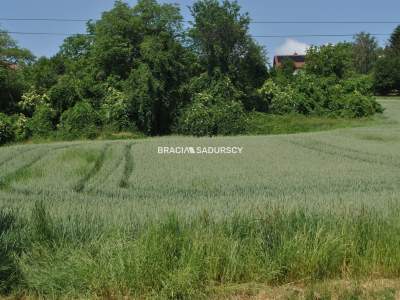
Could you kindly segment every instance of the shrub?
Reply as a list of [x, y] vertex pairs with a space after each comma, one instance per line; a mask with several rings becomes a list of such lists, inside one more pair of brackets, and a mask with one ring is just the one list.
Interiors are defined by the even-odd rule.
[[371, 96], [364, 95], [357, 91], [344, 95], [341, 102], [342, 106], [340, 112], [339, 110], [339, 115], [343, 117], [357, 118], [371, 116], [378, 112], [383, 112], [382, 106]]
[[228, 77], [218, 76], [212, 78], [203, 75], [192, 82], [191, 88], [193, 91], [202, 90], [196, 93], [191, 104], [184, 109], [178, 120], [178, 132], [185, 134], [190, 134], [195, 136], [232, 135], [239, 134], [245, 131], [246, 127], [246, 117], [243, 106], [240, 100], [240, 93], [235, 89]]
[[112, 87], [108, 87], [108, 92], [101, 107], [101, 112], [102, 122], [105, 126], [114, 130], [120, 131], [126, 129], [132, 128], [133, 127], [129, 120], [128, 115], [128, 103], [127, 98], [125, 94]]
[[79, 137], [94, 138], [97, 134], [97, 127], [100, 123], [100, 119], [99, 115], [91, 105], [88, 102], [82, 101], [76, 104], [71, 108], [64, 112], [61, 117], [60, 128], [62, 134], [66, 137], [72, 138]]
[[59, 78], [57, 83], [50, 88], [48, 93], [52, 107], [56, 110], [57, 114], [59, 115], [66, 110], [72, 107], [81, 99], [82, 99], [81, 95], [80, 90], [81, 81], [69, 75], [64, 75]]
[[22, 141], [26, 139], [31, 135], [31, 131], [29, 127], [29, 120], [24, 114], [20, 114], [18, 115], [14, 115], [13, 118], [13, 126], [14, 136], [16, 141]]
[[282, 88], [272, 80], [267, 80], [259, 91], [267, 105], [269, 108], [269, 112], [277, 114], [282, 114], [291, 113], [296, 111], [296, 102], [295, 98], [294, 91], [290, 86], [284, 89]]
[[225, 101], [214, 97], [208, 93], [201, 93], [196, 95], [193, 102], [189, 107], [185, 109], [179, 120], [178, 131], [184, 134], [190, 134], [195, 136], [232, 135], [244, 132], [246, 125], [246, 119], [242, 104], [237, 101]]
[[54, 124], [56, 115], [56, 113], [50, 106], [46, 104], [42, 104], [37, 107], [31, 119], [29, 120], [28, 125], [29, 130], [32, 136], [43, 137], [47, 137], [53, 132], [55, 128]]
[[11, 118], [3, 113], [0, 113], [0, 145], [2, 145], [13, 140], [14, 136], [13, 131], [13, 127]]
[[307, 73], [316, 75], [324, 77], [335, 76], [340, 79], [345, 78], [351, 76], [355, 73], [355, 69], [353, 61], [353, 45], [349, 43], [339, 43], [335, 45], [331, 44], [320, 46], [313, 46], [307, 51], [306, 60], [306, 69]]
[[294, 76], [291, 84], [282, 85], [271, 80], [267, 80], [259, 92], [268, 104], [270, 113], [278, 114], [299, 113], [304, 115], [352, 117], [352, 118], [370, 116], [375, 113], [383, 111], [382, 106], [372, 97], [372, 81], [371, 77], [363, 75], [340, 80], [336, 76], [322, 77], [301, 72], [298, 75]]
[[393, 92], [400, 92], [400, 55], [387, 50], [384, 55], [384, 56], [379, 59], [376, 65], [374, 75], [374, 84], [375, 92], [382, 95], [386, 95]]
[[373, 95], [373, 84], [374, 84], [372, 76], [368, 75], [356, 75], [349, 78], [347, 79], [342, 81], [342, 85], [345, 93], [346, 92], [347, 93], [358, 92], [363, 95]]
[[30, 90], [32, 91], [27, 92], [22, 95], [21, 100], [18, 104], [19, 108], [27, 114], [27, 115], [32, 116], [36, 108], [37, 107], [41, 105], [48, 104], [50, 103], [50, 99], [48, 95], [46, 94], [40, 94], [36, 91], [34, 90]]

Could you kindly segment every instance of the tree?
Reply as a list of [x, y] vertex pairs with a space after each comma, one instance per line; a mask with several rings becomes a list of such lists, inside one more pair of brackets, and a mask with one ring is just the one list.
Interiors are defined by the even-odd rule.
[[394, 31], [389, 40], [388, 46], [385, 49], [377, 62], [374, 74], [374, 84], [376, 92], [383, 95], [395, 92], [400, 93], [400, 25]]
[[[251, 98], [256, 93], [256, 89], [261, 86], [267, 76], [266, 60], [263, 48], [256, 43], [251, 37], [249, 33], [249, 27], [250, 19], [247, 13], [243, 14], [240, 11], [240, 7], [236, 1], [232, 2], [226, 0], [221, 3], [216, 0], [199, 0], [192, 6], [191, 11], [194, 20], [193, 26], [189, 31], [192, 47], [198, 56], [203, 70], [207, 72], [211, 77], [218, 70], [229, 77], [234, 85]], [[250, 102], [252, 99], [245, 99], [244, 102]]]
[[377, 62], [374, 73], [374, 86], [377, 93], [382, 95], [386, 95], [392, 92], [400, 91], [400, 55], [394, 55], [392, 50], [385, 50], [385, 53]]
[[246, 115], [242, 103], [240, 102], [241, 94], [233, 85], [227, 76], [217, 72], [212, 79], [207, 74], [203, 74], [192, 83], [200, 92], [194, 94], [192, 103], [185, 108], [178, 119], [177, 127], [177, 131], [184, 134], [188, 134], [196, 136], [231, 135], [242, 133], [245, 131], [247, 123]]
[[[93, 43], [93, 35], [89, 34], [77, 34], [66, 38], [60, 48], [60, 55], [65, 58], [71, 60], [77, 60], [85, 58], [89, 55], [91, 47]], [[88, 28], [90, 34], [92, 26], [89, 22]]]
[[272, 69], [270, 73], [271, 77], [274, 78], [274, 81], [279, 83], [283, 85], [288, 84], [292, 81], [294, 76], [295, 70], [295, 64], [293, 60], [289, 58], [284, 58], [282, 61], [281, 65], [279, 67], [277, 66]]
[[11, 118], [3, 113], [0, 112], [0, 146], [4, 144], [5, 143], [12, 141], [13, 137], [14, 137], [13, 130], [12, 122]]
[[33, 61], [34, 57], [30, 51], [26, 49], [19, 48], [16, 42], [9, 36], [7, 32], [3, 31], [0, 31], [0, 65], [6, 66], [9, 65], [27, 64]]
[[28, 50], [19, 48], [15, 41], [5, 32], [0, 31], [0, 112], [10, 113], [15, 112], [17, 102], [19, 101], [25, 87], [25, 86], [22, 74], [22, 68], [33, 60], [33, 55]]
[[362, 32], [354, 36], [354, 40], [353, 44], [354, 50], [354, 59], [355, 67], [358, 72], [362, 74], [367, 74], [371, 72], [378, 58], [378, 52], [379, 48], [378, 43], [375, 37], [371, 36], [372, 35], [368, 33]]
[[389, 40], [389, 48], [394, 51], [398, 53], [400, 56], [400, 24], [394, 31], [391, 36]]
[[306, 72], [310, 74], [314, 74], [320, 76], [335, 76], [339, 79], [351, 76], [355, 71], [353, 60], [353, 48], [352, 44], [348, 43], [339, 43], [335, 45], [331, 44], [320, 46], [311, 46], [307, 52], [305, 68]]
[[64, 58], [60, 55], [56, 55], [51, 58], [43, 57], [40, 58], [31, 65], [24, 68], [24, 75], [26, 83], [30, 89], [34, 89], [41, 93], [45, 92], [57, 83], [59, 77], [63, 75], [66, 71], [66, 67]]

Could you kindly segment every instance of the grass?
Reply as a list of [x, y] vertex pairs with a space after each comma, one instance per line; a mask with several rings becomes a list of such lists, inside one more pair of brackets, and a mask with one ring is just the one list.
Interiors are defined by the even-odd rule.
[[[400, 171], [400, 101], [381, 100], [387, 110], [381, 120], [368, 122], [363, 127], [341, 128], [331, 131], [286, 135], [205, 138], [163, 137], [131, 141], [119, 140], [8, 146], [0, 149], [0, 286], [1, 293], [14, 297], [77, 298], [150, 298], [175, 299], [259, 297], [280, 294], [282, 299], [392, 299], [399, 287], [396, 283], [400, 274], [400, 217]], [[239, 146], [244, 148], [242, 155], [197, 155], [165, 156], [157, 154], [158, 146]], [[383, 280], [392, 283], [364, 290], [366, 284]], [[356, 282], [343, 288], [341, 282]]]
[[367, 126], [379, 122], [384, 122], [384, 118], [376, 117], [357, 119], [336, 118], [330, 117], [306, 116], [298, 114], [288, 115], [274, 115], [256, 112], [252, 112], [249, 117], [249, 124], [248, 133], [254, 135], [285, 134], [289, 134], [307, 132], [324, 131], [342, 128], [357, 127]]
[[398, 299], [398, 291], [400, 287], [400, 282], [397, 280], [390, 280], [385, 279], [381, 280], [358, 281], [344, 280], [330, 280], [307, 286], [300, 282], [290, 284], [276, 287], [259, 284], [237, 285], [227, 287], [217, 290], [215, 299], [302, 299], [306, 300], [325, 299], [356, 300], [360, 299], [381, 300], [393, 300]]

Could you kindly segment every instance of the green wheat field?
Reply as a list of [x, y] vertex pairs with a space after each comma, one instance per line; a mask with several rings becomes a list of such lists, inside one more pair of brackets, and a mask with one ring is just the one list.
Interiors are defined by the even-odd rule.
[[[85, 141], [7, 146], [0, 149], [0, 290], [16, 295], [39, 297], [67, 298], [112, 297], [179, 299], [207, 298], [217, 295], [224, 288], [252, 283], [276, 286], [294, 282], [319, 282], [327, 280], [360, 279], [397, 279], [400, 272], [400, 100], [381, 99], [386, 113], [364, 126], [321, 132], [287, 135], [204, 138], [166, 137], [117, 141]], [[157, 153], [158, 146], [239, 146], [244, 148], [242, 155], [161, 155]]]

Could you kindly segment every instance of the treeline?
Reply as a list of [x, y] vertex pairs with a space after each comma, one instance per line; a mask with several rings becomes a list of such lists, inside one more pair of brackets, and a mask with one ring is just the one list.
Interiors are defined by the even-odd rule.
[[237, 2], [210, 0], [199, 0], [191, 8], [193, 22], [186, 29], [178, 5], [161, 4], [154, 0], [140, 0], [134, 7], [117, 0], [113, 9], [103, 14], [100, 20], [87, 23], [87, 34], [68, 37], [54, 57], [35, 59], [28, 50], [18, 48], [14, 41], [4, 32], [0, 34], [0, 143], [32, 137], [58, 136], [63, 138], [94, 137], [101, 131], [139, 131], [147, 135], [160, 135], [174, 133], [197, 135], [236, 134], [245, 132], [248, 112], [255, 111], [280, 114], [293, 113], [355, 117], [371, 115], [382, 110], [372, 96], [374, 91], [387, 94], [400, 90], [399, 83], [400, 62], [399, 45], [400, 27], [395, 31], [387, 49], [381, 50], [371, 36], [361, 33], [353, 43], [314, 47], [308, 52], [306, 69], [294, 76], [290, 61], [278, 70], [269, 70], [265, 49], [255, 42], [249, 32], [250, 16], [242, 12]]

